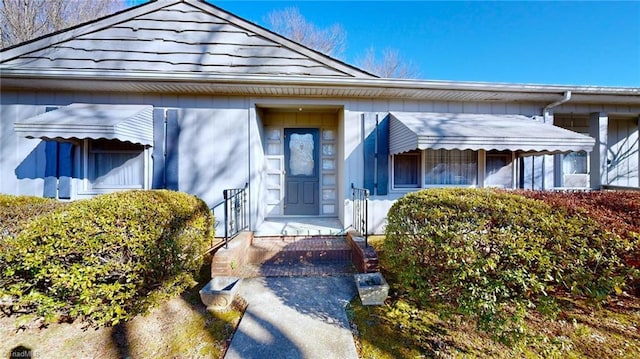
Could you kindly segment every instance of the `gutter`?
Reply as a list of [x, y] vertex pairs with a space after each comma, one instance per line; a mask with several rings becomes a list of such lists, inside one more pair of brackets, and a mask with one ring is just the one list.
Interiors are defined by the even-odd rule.
[[607, 95], [640, 96], [640, 88], [624, 87], [579, 86], [478, 82], [468, 82], [433, 80], [399, 79], [344, 77], [334, 77], [290, 76], [284, 74], [266, 75], [243, 75], [184, 73], [158, 73], [151, 71], [91, 70], [25, 69], [19, 69], [4, 67], [0, 63], [0, 78], [6, 79], [62, 80], [109, 81], [120, 82], [124, 81], [137, 82], [210, 84], [215, 83], [233, 86], [242, 85], [251, 85], [312, 86], [332, 88], [341, 88], [345, 87], [360, 88], [428, 90], [440, 90], [485, 91], [536, 93], [578, 92], [585, 95]]

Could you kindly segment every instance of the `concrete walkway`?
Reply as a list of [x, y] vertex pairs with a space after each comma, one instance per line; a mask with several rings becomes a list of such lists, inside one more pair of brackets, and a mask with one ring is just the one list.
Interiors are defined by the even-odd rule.
[[239, 293], [248, 303], [248, 307], [238, 327], [225, 357], [229, 359], [268, 358], [320, 358], [358, 359], [357, 353], [344, 307], [357, 293], [353, 277], [348, 276], [311, 277], [264, 277], [243, 279]]

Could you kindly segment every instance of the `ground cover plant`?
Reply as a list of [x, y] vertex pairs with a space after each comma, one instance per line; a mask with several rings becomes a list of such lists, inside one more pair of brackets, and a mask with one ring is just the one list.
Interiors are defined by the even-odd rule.
[[210, 210], [202, 200], [184, 193], [161, 190], [121, 192], [98, 196], [88, 200], [76, 201], [36, 216], [30, 220], [22, 221], [19, 228], [2, 237], [0, 256], [0, 297], [3, 301], [1, 308], [4, 314], [21, 315], [25, 321], [40, 317], [47, 323], [80, 319], [97, 326], [114, 325], [132, 318], [159, 303], [161, 299], [173, 296], [194, 284], [194, 274], [201, 266], [203, 253], [209, 248], [213, 234], [213, 218]]
[[420, 308], [436, 308], [441, 317], [459, 314], [475, 322], [479, 329], [506, 343], [516, 343], [527, 336], [526, 317], [532, 312], [552, 318], [561, 311], [558, 299], [566, 294], [588, 298], [595, 305], [601, 304], [617, 293], [621, 293], [638, 275], [637, 270], [625, 265], [624, 260], [637, 245], [637, 239], [621, 237], [585, 216], [578, 215], [520, 195], [492, 190], [435, 189], [411, 193], [396, 202], [389, 212], [384, 251], [388, 253], [387, 270], [392, 273], [400, 290]]

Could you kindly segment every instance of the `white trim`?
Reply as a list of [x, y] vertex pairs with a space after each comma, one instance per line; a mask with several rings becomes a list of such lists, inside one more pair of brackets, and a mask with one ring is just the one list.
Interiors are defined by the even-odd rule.
[[85, 80], [104, 80], [102, 79], [140, 82], [145, 81], [210, 83], [235, 85], [258, 85], [262, 84], [271, 85], [307, 85], [349, 87], [356, 89], [369, 88], [386, 89], [434, 90], [465, 91], [532, 93], [547, 94], [555, 98], [570, 90], [573, 95], [605, 95], [634, 96], [633, 101], [640, 104], [640, 87], [571, 86], [567, 85], [547, 85], [489, 82], [467, 82], [405, 79], [365, 78], [307, 76], [296, 76], [224, 74], [200, 73], [173, 73], [146, 71], [90, 70], [21, 69], [12, 68], [0, 64], [3, 80], [10, 77], [21, 78], [55, 79], [59, 78]]
[[[390, 174], [391, 190], [396, 191], [409, 191], [418, 189], [423, 188], [424, 183], [423, 182], [424, 176], [423, 172], [425, 167], [424, 161], [425, 161], [424, 155], [424, 151], [421, 150], [417, 153], [403, 153], [395, 155], [391, 155], [390, 168]], [[395, 160], [397, 155], [406, 155], [418, 157], [418, 171], [417, 186], [396, 186], [395, 181]]]
[[[420, 189], [439, 188], [476, 188], [483, 187], [483, 183], [480, 182], [480, 178], [484, 178], [486, 170], [486, 163], [481, 163], [480, 158], [481, 154], [480, 151], [473, 151], [476, 155], [477, 172], [476, 175], [476, 184], [469, 185], [461, 184], [425, 184], [426, 157], [425, 152], [427, 150], [419, 150], [419, 154], [415, 154], [416, 156], [420, 155], [419, 167], [419, 185], [416, 187], [396, 187], [395, 182], [394, 163], [396, 155], [390, 155], [391, 158], [389, 162], [390, 188], [389, 194], [401, 194], [413, 192]], [[446, 150], [450, 152], [455, 150]]]

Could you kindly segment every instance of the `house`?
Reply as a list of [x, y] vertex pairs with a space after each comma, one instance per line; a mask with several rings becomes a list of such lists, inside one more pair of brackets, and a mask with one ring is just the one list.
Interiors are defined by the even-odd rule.
[[265, 219], [292, 216], [304, 216], [337, 219], [345, 228], [353, 224], [351, 186], [370, 190], [369, 214], [370, 232], [381, 232], [390, 204], [405, 193], [421, 188], [447, 186], [549, 189], [564, 188], [640, 187], [639, 152], [640, 88], [626, 88], [434, 81], [379, 78], [355, 67], [319, 53], [207, 3], [195, 0], [166, 0], [147, 3], [115, 14], [0, 51], [0, 192], [74, 200], [121, 189], [166, 188], [188, 192], [203, 198], [214, 210], [217, 219], [223, 220], [223, 190], [247, 187], [250, 228], [259, 228]]

